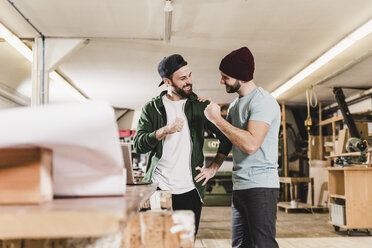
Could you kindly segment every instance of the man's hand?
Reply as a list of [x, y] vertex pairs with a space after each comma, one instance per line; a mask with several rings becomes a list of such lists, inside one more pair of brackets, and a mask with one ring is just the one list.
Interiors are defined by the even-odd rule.
[[198, 170], [201, 172], [194, 178], [196, 182], [199, 182], [204, 179], [204, 181], [202, 185], [204, 186], [210, 179], [214, 177], [218, 169], [218, 167], [216, 166], [212, 166], [208, 168], [202, 168], [198, 166], [197, 168], [196, 166], [196, 170]]
[[212, 102], [211, 98], [206, 97], [202, 97], [198, 96], [197, 100], [200, 102], [206, 102], [207, 101]]
[[182, 130], [184, 122], [184, 120], [178, 117], [177, 117], [166, 126], [167, 128], [166, 127], [167, 131], [167, 134], [172, 134], [176, 132], [180, 132]]
[[204, 111], [204, 113], [207, 119], [210, 121], [215, 124], [217, 119], [220, 118], [221, 118], [221, 111], [220, 106], [213, 102], [211, 102], [206, 108]]
[[156, 139], [159, 141], [161, 140], [169, 134], [170, 134], [181, 131], [183, 127], [184, 121], [184, 120], [178, 117], [177, 117], [167, 125], [157, 130], [155, 134]]

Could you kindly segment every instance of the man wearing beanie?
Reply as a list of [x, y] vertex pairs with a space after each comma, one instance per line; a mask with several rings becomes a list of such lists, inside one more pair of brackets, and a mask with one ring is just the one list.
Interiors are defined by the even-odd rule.
[[[206, 182], [211, 178], [208, 174], [203, 173], [204, 158], [203, 154], [204, 134], [206, 130], [214, 133], [221, 142], [216, 156], [210, 166], [218, 168], [222, 163], [231, 149], [231, 143], [204, 115], [204, 111], [208, 103], [199, 102], [192, 90], [191, 72], [182, 56], [178, 54], [173, 54], [163, 59], [158, 66], [158, 71], [162, 79], [159, 86], [165, 84], [167, 89], [147, 103], [143, 108], [133, 141], [135, 153], [148, 153], [146, 173], [143, 181], [150, 181], [157, 182], [160, 190], [172, 190], [172, 204], [173, 210], [193, 210], [195, 217], [195, 236], [198, 229]], [[206, 180], [196, 182], [194, 178], [200, 172], [206, 176]]]
[[[239, 97], [230, 104], [226, 120], [221, 117], [220, 107], [212, 101], [205, 110], [206, 117], [219, 128], [232, 143], [233, 160], [234, 164], [233, 171], [233, 182], [234, 186], [232, 208], [232, 247], [256, 247], [265, 248], [278, 247], [275, 237], [276, 233], [276, 215], [279, 180], [277, 169], [278, 165], [278, 136], [281, 118], [279, 105], [271, 95], [253, 82], [253, 75], [255, 66], [253, 55], [246, 46], [233, 51], [223, 58], [220, 64], [221, 78], [220, 83], [225, 85], [227, 93], [237, 93]], [[210, 173], [214, 175], [215, 171]]]

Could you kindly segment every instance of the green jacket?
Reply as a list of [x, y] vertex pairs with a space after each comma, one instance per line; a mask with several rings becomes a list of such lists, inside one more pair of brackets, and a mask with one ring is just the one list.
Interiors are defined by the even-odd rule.
[[[162, 157], [163, 147], [163, 142], [156, 139], [155, 135], [155, 131], [167, 124], [165, 108], [161, 97], [167, 93], [164, 90], [160, 95], [154, 98], [143, 107], [134, 138], [134, 149], [136, 153], [148, 153], [146, 172], [144, 179], [144, 181], [150, 181], [160, 158]], [[198, 183], [193, 179], [200, 172], [194, 169], [198, 166], [202, 167], [204, 163], [203, 147], [204, 141], [205, 130], [208, 130], [215, 134], [220, 141], [218, 152], [227, 155], [230, 151], [232, 146], [230, 141], [222, 134], [216, 126], [209, 121], [207, 119], [204, 115], [204, 110], [208, 104], [207, 102], [198, 102], [196, 94], [192, 93], [186, 102], [184, 110], [189, 125], [192, 144], [191, 164], [193, 181], [197, 189], [202, 200], [204, 197], [205, 186], [202, 186], [203, 181]]]

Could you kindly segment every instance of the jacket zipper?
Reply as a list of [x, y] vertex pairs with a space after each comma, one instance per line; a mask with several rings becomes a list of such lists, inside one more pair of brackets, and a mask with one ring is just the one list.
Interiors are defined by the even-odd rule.
[[[192, 161], [193, 147], [193, 142], [192, 138], [190, 125], [187, 126], [189, 126], [190, 138], [190, 144], [191, 148], [190, 157], [190, 161], [189, 165], [191, 176], [193, 178], [191, 178], [195, 188], [199, 196], [201, 202], [204, 203], [202, 198], [196, 185], [194, 181], [192, 170], [192, 166], [191, 165]], [[183, 107], [183, 111], [186, 117], [187, 120], [187, 116], [185, 112], [185, 105], [188, 103], [186, 102]]]
[[[189, 125], [190, 135], [190, 143], [191, 147], [190, 160], [189, 168], [191, 173], [192, 181], [197, 192], [199, 196], [201, 202], [204, 203], [199, 191], [194, 181], [192, 170], [191, 161], [192, 163], [193, 146], [192, 136], [191, 133], [190, 127]], [[155, 102], [154, 101], [154, 105], [157, 111], [163, 119], [162, 115], [163, 116]], [[183, 107], [183, 111], [187, 120], [187, 116], [185, 112], [185, 105], [187, 104], [187, 100]], [[153, 173], [154, 173], [158, 165], [158, 163], [157, 163], [154, 169]], [[164, 138], [162, 141], [162, 147], [164, 147]], [[151, 180], [152, 180], [153, 175], [152, 173]]]
[[[163, 120], [163, 116], [162, 114], [158, 108], [155, 101], [154, 100], [154, 105], [157, 111]], [[158, 165], [159, 164], [157, 163], [154, 169], [150, 179], [152, 182], [152, 179]], [[162, 142], [162, 150], [164, 146], [164, 139], [160, 142]], [[162, 158], [159, 158], [158, 163], [159, 162], [159, 160]]]

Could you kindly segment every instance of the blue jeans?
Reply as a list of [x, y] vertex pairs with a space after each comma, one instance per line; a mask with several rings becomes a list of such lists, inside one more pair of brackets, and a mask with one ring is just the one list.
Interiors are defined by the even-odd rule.
[[277, 201], [279, 190], [276, 188], [252, 188], [254, 189], [240, 190], [233, 190], [232, 211], [232, 247], [235, 248], [277, 248], [278, 245], [275, 239], [276, 232], [275, 223], [276, 225]]

